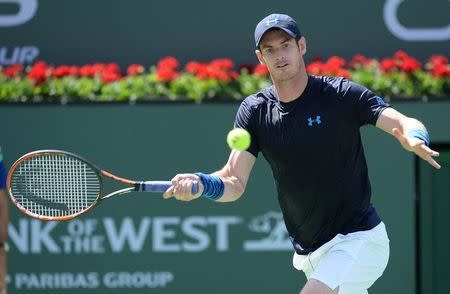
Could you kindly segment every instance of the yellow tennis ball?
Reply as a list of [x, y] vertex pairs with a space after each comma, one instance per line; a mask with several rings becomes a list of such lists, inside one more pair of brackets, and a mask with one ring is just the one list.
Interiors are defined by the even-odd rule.
[[245, 129], [239, 128], [235, 128], [228, 133], [227, 138], [227, 142], [230, 148], [234, 150], [242, 151], [247, 149], [250, 145], [251, 141], [251, 137], [249, 133]]

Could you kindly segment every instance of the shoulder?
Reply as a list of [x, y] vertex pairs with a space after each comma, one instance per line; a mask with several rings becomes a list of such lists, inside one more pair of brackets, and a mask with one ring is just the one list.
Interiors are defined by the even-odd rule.
[[324, 76], [320, 77], [322, 83], [322, 90], [327, 93], [332, 93], [338, 96], [343, 97], [355, 95], [360, 96], [369, 90], [365, 87], [361, 85], [346, 78], [340, 77], [335, 77]]
[[357, 83], [346, 78], [341, 77], [319, 76], [312, 76], [311, 80], [315, 89], [313, 93], [317, 93], [318, 95], [327, 99], [332, 98], [338, 101], [342, 101], [355, 102], [359, 100], [364, 97], [369, 97], [375, 95], [365, 87]]
[[249, 110], [254, 110], [262, 107], [263, 106], [277, 101], [275, 91], [273, 86], [269, 86], [260, 90], [260, 91], [254, 94], [247, 96], [241, 103], [241, 108], [246, 108]]

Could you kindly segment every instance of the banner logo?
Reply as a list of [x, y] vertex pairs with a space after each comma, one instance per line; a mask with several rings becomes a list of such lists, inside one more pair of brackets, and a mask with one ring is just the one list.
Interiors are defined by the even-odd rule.
[[404, 0], [386, 0], [383, 10], [383, 15], [385, 23], [390, 32], [395, 36], [400, 39], [406, 41], [413, 41], [417, 42], [428, 41], [446, 41], [450, 40], [450, 24], [446, 24], [446, 25], [442, 27], [432, 28], [409, 28], [404, 26], [399, 22], [398, 15], [398, 9], [401, 4]]
[[288, 250], [292, 250], [292, 244], [289, 239], [289, 238], [283, 219], [282, 214], [279, 212], [269, 211], [263, 215], [256, 217], [252, 219], [248, 226], [251, 231], [265, 234], [264, 238], [257, 240], [251, 240], [245, 241], [244, 246], [245, 251], [271, 251]]
[[19, 11], [14, 15], [0, 15], [0, 27], [5, 27], [18, 26], [23, 24], [27, 22], [33, 18], [38, 8], [38, 4], [37, 0], [0, 0], [0, 4], [15, 4], [19, 6]]
[[[93, 254], [97, 255], [110, 254], [120, 254], [125, 251], [139, 253], [145, 250], [149, 250], [154, 253], [174, 253], [179, 252], [192, 253], [213, 250], [220, 252], [228, 252], [232, 243], [246, 251], [270, 251], [293, 250], [281, 212], [270, 211], [262, 215], [251, 218], [247, 224], [242, 217], [233, 215], [225, 216], [189, 216], [185, 217], [171, 216], [164, 216], [144, 217], [136, 219], [128, 217], [114, 219], [110, 217], [98, 219], [76, 219], [66, 223], [52, 222], [43, 222], [38, 220], [26, 218], [20, 218], [17, 222], [9, 224], [9, 235], [14, 248], [21, 254], [37, 255], [47, 253], [55, 255], [66, 254]], [[255, 240], [255, 235], [261, 235], [261, 238]]]

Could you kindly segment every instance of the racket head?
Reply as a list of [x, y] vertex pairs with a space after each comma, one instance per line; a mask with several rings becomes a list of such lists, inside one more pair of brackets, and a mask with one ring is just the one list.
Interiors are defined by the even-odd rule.
[[13, 203], [20, 211], [29, 216], [38, 219], [48, 221], [62, 221], [72, 219], [92, 209], [99, 201], [103, 186], [100, 170], [83, 158], [70, 152], [58, 150], [38, 150], [27, 154], [18, 159], [12, 166], [7, 177], [7, 189]]

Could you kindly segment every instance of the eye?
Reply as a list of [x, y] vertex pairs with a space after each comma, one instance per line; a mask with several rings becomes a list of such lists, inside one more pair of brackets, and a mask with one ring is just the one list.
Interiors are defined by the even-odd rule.
[[290, 47], [290, 43], [284, 43], [283, 46], [283, 48], [287, 48]]
[[273, 53], [273, 49], [271, 48], [265, 48], [264, 51], [265, 54], [272, 54]]

